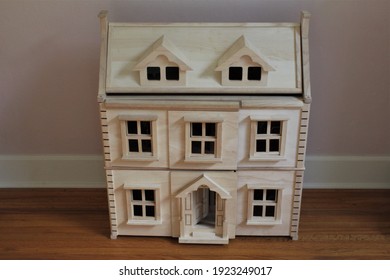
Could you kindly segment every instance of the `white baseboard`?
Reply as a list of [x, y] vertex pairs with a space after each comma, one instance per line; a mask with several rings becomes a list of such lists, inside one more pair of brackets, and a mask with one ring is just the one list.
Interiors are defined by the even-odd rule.
[[307, 156], [306, 161], [306, 168], [304, 182], [304, 188], [322, 188], [365, 189], [390, 189], [390, 156]]
[[[105, 188], [104, 165], [103, 157], [98, 155], [8, 155], [0, 157], [0, 188]], [[304, 188], [330, 188], [377, 189], [390, 188], [390, 156], [378, 157], [348, 156], [308, 156], [306, 160], [306, 168], [304, 184]]]
[[104, 161], [103, 156], [97, 155], [11, 155], [4, 156], [0, 156], [0, 188], [101, 188], [105, 187]]

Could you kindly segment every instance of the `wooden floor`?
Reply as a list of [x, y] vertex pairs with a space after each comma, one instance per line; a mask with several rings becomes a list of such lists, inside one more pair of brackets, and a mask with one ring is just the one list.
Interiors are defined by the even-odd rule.
[[299, 240], [294, 242], [288, 238], [252, 237], [240, 237], [230, 241], [229, 245], [190, 245], [178, 244], [177, 239], [169, 238], [120, 237], [116, 240], [110, 240], [106, 193], [104, 189], [0, 189], [0, 259], [390, 259], [390, 190], [304, 190]]

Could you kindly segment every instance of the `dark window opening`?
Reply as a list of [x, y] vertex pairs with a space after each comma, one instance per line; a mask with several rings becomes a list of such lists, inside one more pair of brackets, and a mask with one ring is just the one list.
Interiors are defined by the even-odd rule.
[[243, 71], [242, 67], [229, 67], [229, 80], [242, 80], [243, 76]]
[[267, 134], [267, 121], [258, 121], [257, 124], [257, 134]]
[[263, 190], [261, 189], [257, 189], [253, 191], [254, 196], [253, 199], [256, 200], [263, 200]]
[[146, 206], [145, 209], [146, 207], [145, 211], [146, 209], [146, 216], [149, 217], [154, 217], [155, 215], [155, 207], [153, 206]]
[[155, 201], [155, 191], [153, 190], [145, 190], [145, 200], [148, 201]]
[[248, 75], [247, 79], [250, 80], [255, 80], [260, 81], [261, 79], [261, 67], [248, 67]]
[[191, 153], [194, 154], [201, 154], [201, 141], [192, 141], [191, 144]]
[[202, 136], [202, 123], [192, 123], [191, 126], [191, 135], [194, 136]]
[[141, 134], [148, 135], [152, 134], [151, 133], [151, 122], [149, 121], [142, 121], [140, 122], [141, 130]]
[[266, 206], [265, 211], [265, 217], [275, 217], [275, 206]]
[[166, 80], [179, 80], [179, 67], [166, 67]]
[[280, 143], [279, 139], [271, 139], [270, 142], [270, 146], [269, 151], [272, 152], [279, 152], [280, 148]]
[[136, 140], [130, 139], [129, 141], [128, 139], [129, 147], [129, 152], [139, 152], [138, 140]]
[[271, 121], [271, 129], [270, 127], [271, 131], [270, 130], [271, 134], [276, 134], [280, 135], [281, 129], [281, 122], [279, 121]]
[[142, 207], [141, 205], [133, 205], [133, 214], [134, 216], [138, 216], [142, 217], [143, 216], [143, 212]]
[[136, 134], [138, 133], [137, 126], [137, 121], [127, 121], [127, 126], [128, 134]]
[[266, 200], [271, 201], [276, 201], [276, 198], [277, 190], [267, 190], [266, 195]]
[[215, 136], [216, 134], [216, 124], [214, 123], [206, 123], [206, 136]]
[[161, 78], [160, 67], [147, 67], [147, 79], [150, 80], [160, 80]]
[[262, 211], [263, 213], [263, 206], [255, 205], [253, 208], [253, 216], [257, 217], [261, 217], [263, 216]]
[[256, 140], [256, 152], [266, 152], [266, 140]]
[[214, 154], [214, 142], [210, 141], [206, 141], [205, 144], [205, 154]]
[[152, 152], [152, 149], [151, 140], [141, 140], [142, 144], [142, 152]]
[[132, 197], [133, 201], [141, 201], [142, 199], [142, 191], [140, 190], [132, 190]]

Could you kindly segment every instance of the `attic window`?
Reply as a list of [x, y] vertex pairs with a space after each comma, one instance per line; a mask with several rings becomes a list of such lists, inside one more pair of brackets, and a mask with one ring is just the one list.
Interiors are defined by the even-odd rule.
[[247, 79], [250, 80], [256, 80], [260, 81], [261, 79], [261, 67], [248, 67], [248, 74]]
[[242, 80], [243, 76], [243, 68], [241, 67], [229, 67], [229, 80]]
[[186, 73], [192, 69], [186, 62], [186, 58], [175, 45], [164, 36], [162, 36], [151, 45], [141, 56], [133, 68], [134, 71], [139, 71], [139, 80], [140, 86], [154, 86], [158, 87], [173, 86], [186, 86]]
[[166, 67], [166, 80], [177, 80], [178, 82], [179, 78], [179, 67]]
[[164, 80], [164, 76], [166, 81], [178, 81], [180, 80], [179, 71], [179, 67], [173, 66], [169, 66], [164, 68], [156, 67], [147, 67], [147, 80], [152, 81], [159, 81]]
[[219, 59], [215, 71], [221, 71], [221, 86], [267, 86], [268, 76], [270, 71], [275, 71], [275, 69], [270, 65], [266, 56], [262, 54], [260, 50], [256, 48], [256, 44], [252, 44], [244, 34], [232, 44]]
[[160, 80], [161, 78], [160, 67], [147, 67], [147, 79], [150, 80]]

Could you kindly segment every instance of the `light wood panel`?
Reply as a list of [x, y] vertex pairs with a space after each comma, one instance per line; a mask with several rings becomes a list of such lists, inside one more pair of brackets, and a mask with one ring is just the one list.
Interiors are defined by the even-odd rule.
[[[302, 93], [301, 79], [300, 26], [294, 23], [288, 24], [244, 24], [240, 23], [230, 24], [201, 23], [197, 24], [186, 23], [172, 24], [131, 24], [109, 23], [107, 59], [106, 91], [114, 93], [142, 93], [146, 94], [155, 93], [221, 93], [225, 94], [232, 93], [238, 94], [247, 93]], [[275, 71], [268, 73], [267, 84], [254, 86], [245, 82], [239, 86], [221, 86], [221, 71], [215, 71], [218, 61], [229, 48], [243, 35], [262, 53], [263, 57], [268, 59], [269, 63]], [[162, 37], [173, 45], [175, 50], [168, 52], [169, 58], [179, 51], [185, 57], [192, 71], [186, 72], [186, 84], [180, 83], [174, 87], [165, 80], [152, 86], [143, 84], [140, 80], [138, 64], [145, 54], [150, 54], [149, 49], [153, 49], [153, 45], [157, 45]]]
[[227, 245], [221, 246], [178, 244], [177, 239], [156, 237], [120, 237], [116, 240], [110, 240], [110, 228], [107, 216], [107, 198], [105, 189], [1, 189], [0, 194], [0, 259], [390, 259], [390, 190], [303, 190], [303, 197], [299, 241], [294, 241], [286, 237], [237, 237]]

